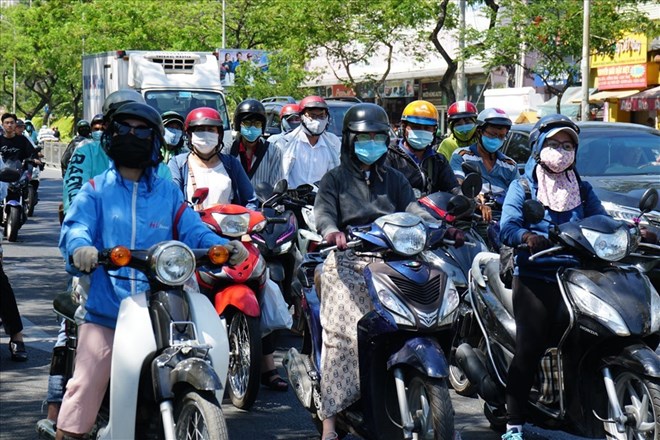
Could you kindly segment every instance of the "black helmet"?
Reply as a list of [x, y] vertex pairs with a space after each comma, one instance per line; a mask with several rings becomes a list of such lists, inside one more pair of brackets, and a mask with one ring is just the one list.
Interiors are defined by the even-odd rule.
[[[571, 119], [564, 115], [560, 114], [550, 114], [552, 115], [547, 115], [538, 120], [530, 132], [529, 143], [530, 147], [533, 150], [541, 134], [550, 132], [552, 129], [561, 127], [572, 129], [575, 133], [579, 135], [580, 129]], [[575, 139], [576, 144], [577, 146], [577, 139]]]
[[369, 103], [360, 103], [349, 108], [344, 117], [343, 124], [342, 135], [347, 136], [351, 133], [365, 133], [380, 132], [389, 134], [389, 120], [387, 114], [383, 108], [375, 104]]
[[234, 122], [234, 130], [240, 130], [240, 125], [243, 120], [250, 119], [255, 119], [262, 122], [262, 134], [265, 130], [266, 120], [266, 113], [265, 108], [260, 101], [253, 99], [246, 99], [239, 104], [235, 110], [233, 124]]
[[91, 126], [89, 122], [86, 120], [82, 119], [77, 122], [76, 126], [76, 130], [79, 135], [82, 136], [86, 137], [90, 135], [91, 131]]
[[[152, 143], [152, 165], [157, 164], [160, 159], [160, 149], [162, 145], [166, 145], [163, 137], [164, 131], [161, 117], [157, 110], [147, 104], [135, 102], [130, 102], [123, 105], [114, 111], [111, 117], [111, 122], [117, 122], [132, 118], [138, 119], [144, 121], [149, 127], [153, 129], [156, 135]], [[114, 134], [114, 128], [112, 123], [109, 129], [104, 132], [101, 144], [110, 157], [113, 158], [110, 149], [111, 140]]]
[[106, 121], [110, 120], [112, 113], [125, 103], [134, 102], [145, 104], [145, 101], [142, 95], [137, 91], [130, 89], [121, 89], [112, 93], [106, 97], [102, 109], [105, 120]]
[[95, 115], [94, 115], [91, 121], [90, 125], [101, 124], [103, 124], [104, 120], [104, 116], [103, 113], [99, 113]]
[[182, 115], [174, 111], [167, 111], [161, 114], [163, 125], [164, 126], [173, 121], [176, 121], [180, 123], [182, 129], [185, 121]]

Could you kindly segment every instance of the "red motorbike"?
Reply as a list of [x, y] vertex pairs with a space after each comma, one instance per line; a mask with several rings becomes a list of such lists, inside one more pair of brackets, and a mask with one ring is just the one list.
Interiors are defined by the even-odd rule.
[[[228, 393], [234, 406], [247, 411], [254, 403], [260, 386], [260, 375], [262, 351], [260, 321], [260, 302], [267, 276], [266, 263], [256, 246], [251, 240], [249, 234], [260, 231], [266, 226], [267, 220], [261, 212], [250, 210], [240, 205], [226, 204], [218, 204], [198, 211], [205, 224], [219, 235], [229, 239], [240, 239], [250, 255], [244, 262], [237, 266], [209, 267], [204, 266], [197, 269], [197, 280], [201, 291], [212, 301], [219, 316], [227, 321], [229, 345]], [[192, 203], [199, 203], [205, 199], [208, 193], [207, 188], [200, 188], [194, 194]]]

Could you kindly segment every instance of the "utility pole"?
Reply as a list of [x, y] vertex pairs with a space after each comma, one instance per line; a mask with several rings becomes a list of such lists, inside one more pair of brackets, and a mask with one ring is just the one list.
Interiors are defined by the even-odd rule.
[[457, 75], [457, 87], [456, 100], [465, 100], [467, 95], [467, 90], [465, 70], [465, 63], [462, 54], [465, 48], [465, 10], [466, 4], [465, 0], [459, 0], [460, 21], [459, 30], [459, 46], [460, 56]]
[[13, 85], [12, 106], [12, 113], [16, 115], [16, 93], [17, 89], [16, 84], [16, 59], [14, 59], [13, 64]]
[[222, 0], [222, 49], [226, 49], [226, 33], [225, 29], [226, 23], [226, 17], [225, 13], [226, 7], [225, 0]]
[[590, 71], [589, 66], [589, 54], [590, 56], [589, 43], [590, 15], [590, 0], [583, 0], [583, 42], [581, 66], [582, 85], [581, 90], [581, 120], [583, 121], [588, 120], [589, 112], [589, 75]]

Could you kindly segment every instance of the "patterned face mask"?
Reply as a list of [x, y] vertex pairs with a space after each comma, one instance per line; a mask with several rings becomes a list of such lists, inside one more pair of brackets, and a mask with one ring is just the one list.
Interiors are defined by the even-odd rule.
[[541, 150], [540, 157], [541, 162], [551, 170], [556, 173], [560, 173], [566, 170], [574, 163], [575, 157], [575, 150], [570, 151], [558, 148], [550, 148], [546, 147]]

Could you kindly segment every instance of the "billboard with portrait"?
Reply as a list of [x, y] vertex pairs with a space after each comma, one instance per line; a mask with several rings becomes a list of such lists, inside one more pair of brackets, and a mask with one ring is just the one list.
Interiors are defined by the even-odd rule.
[[252, 63], [263, 70], [267, 70], [268, 66], [268, 54], [266, 51], [249, 49], [217, 49], [222, 85], [225, 86], [232, 86], [235, 80], [236, 74], [242, 63]]

